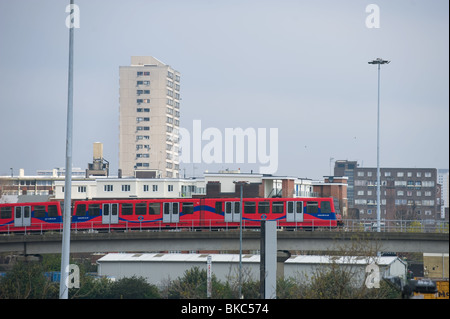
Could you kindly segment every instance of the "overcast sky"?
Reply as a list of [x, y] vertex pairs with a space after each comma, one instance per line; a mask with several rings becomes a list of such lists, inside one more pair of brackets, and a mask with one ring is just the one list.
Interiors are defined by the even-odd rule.
[[[406, 167], [449, 168], [449, 4], [448, 0], [344, 1], [256, 0], [158, 0], [75, 0], [80, 10], [80, 28], [75, 29], [73, 166], [85, 169], [92, 160], [92, 146], [95, 141], [104, 143], [104, 156], [111, 164], [111, 174], [117, 174], [118, 164], [119, 110], [119, 65], [129, 65], [132, 55], [151, 55], [181, 72], [181, 126], [191, 130], [193, 120], [201, 120], [202, 128], [214, 127], [224, 132], [225, 128], [278, 128], [278, 174], [319, 179], [330, 173], [330, 158], [356, 160], [364, 167], [376, 167], [377, 68], [367, 62], [379, 57], [392, 61], [381, 68], [381, 95], [380, 160], [382, 167]], [[65, 25], [67, 0], [0, 0], [0, 176], [24, 168], [27, 175], [34, 175], [37, 169], [48, 169], [65, 166], [68, 54], [69, 29]], [[258, 171], [260, 164], [225, 163], [212, 165], [201, 164], [183, 164], [187, 177], [204, 170], [235, 169]], [[366, 7], [372, 3], [380, 8], [380, 28], [368, 28]]]

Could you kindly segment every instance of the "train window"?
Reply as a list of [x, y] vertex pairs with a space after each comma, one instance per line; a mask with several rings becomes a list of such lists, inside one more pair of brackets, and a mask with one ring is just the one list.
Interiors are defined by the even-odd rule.
[[18, 218], [22, 218], [21, 207], [15, 207], [15, 217]]
[[227, 214], [231, 214], [232, 206], [232, 202], [226, 202], [225, 205], [225, 213]]
[[182, 213], [185, 214], [193, 214], [194, 210], [194, 203], [189, 202], [187, 203], [183, 203], [182, 206]]
[[166, 215], [170, 214], [170, 203], [164, 203], [164, 214]]
[[147, 212], [146, 211], [147, 206], [146, 203], [136, 203], [135, 210], [135, 215], [146, 215]]
[[78, 206], [77, 204], [76, 213], [75, 211], [76, 216], [85, 216], [86, 214], [86, 204], [79, 204]]
[[318, 213], [318, 202], [307, 202], [306, 207], [306, 213], [309, 214], [313, 214]]
[[100, 204], [89, 204], [88, 209], [88, 216], [100, 216]]
[[239, 214], [241, 212], [240, 207], [240, 202], [234, 202], [235, 206], [234, 211], [235, 214]]
[[272, 205], [273, 205], [272, 208], [272, 212], [276, 214], [282, 214], [284, 211], [284, 202], [273, 202]]
[[287, 213], [290, 214], [294, 213], [294, 202], [290, 201], [288, 202], [287, 203]]
[[40, 205], [38, 206], [34, 206], [34, 217], [39, 218], [44, 218], [45, 216], [45, 206]]
[[132, 215], [133, 211], [133, 204], [131, 203], [123, 203], [125, 204], [121, 204], [122, 211], [122, 215]]
[[48, 211], [48, 217], [57, 217], [58, 215], [57, 206], [55, 205], [49, 205], [47, 209]]
[[247, 214], [255, 214], [256, 212], [256, 202], [245, 202], [244, 205], [244, 213]]
[[4, 208], [0, 208], [0, 219], [8, 219], [12, 217], [12, 207], [2, 207]]
[[222, 202], [216, 202], [215, 205], [215, 213], [220, 214], [222, 214]]
[[159, 215], [160, 213], [160, 204], [158, 203], [149, 203], [149, 215]]
[[84, 204], [78, 204], [76, 207], [75, 215], [78, 216], [85, 216], [86, 214], [86, 205]]
[[25, 206], [24, 209], [24, 218], [29, 218], [30, 216], [30, 208], [29, 206]]
[[297, 204], [297, 213], [303, 213], [303, 203], [300, 201], [298, 201]]
[[269, 214], [270, 212], [270, 202], [266, 201], [263, 201], [258, 203], [258, 213], [261, 214]]
[[321, 213], [331, 213], [331, 207], [330, 202], [326, 201], [322, 201], [321, 204]]

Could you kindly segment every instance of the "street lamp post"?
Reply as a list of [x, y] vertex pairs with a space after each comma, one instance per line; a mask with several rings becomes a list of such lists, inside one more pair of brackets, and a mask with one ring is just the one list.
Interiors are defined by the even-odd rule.
[[380, 58], [378, 58], [375, 60], [367, 62], [370, 64], [374, 64], [378, 65], [378, 88], [377, 111], [377, 232], [381, 232], [380, 221], [381, 216], [380, 203], [380, 175], [379, 152], [379, 136], [380, 110], [380, 68], [381, 64], [387, 64], [391, 62]]

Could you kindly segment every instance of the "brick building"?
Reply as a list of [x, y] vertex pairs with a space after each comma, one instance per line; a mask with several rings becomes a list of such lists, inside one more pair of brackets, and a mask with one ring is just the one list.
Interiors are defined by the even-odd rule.
[[[433, 168], [380, 168], [380, 199], [381, 219], [386, 220], [421, 220], [432, 224], [442, 219], [440, 210], [441, 206], [441, 188], [437, 181], [437, 169]], [[376, 219], [377, 199], [376, 193], [377, 185], [377, 168], [360, 167], [355, 161], [336, 161], [334, 172], [336, 176], [348, 176], [348, 192], [349, 214], [352, 218], [359, 219], [372, 220]]]

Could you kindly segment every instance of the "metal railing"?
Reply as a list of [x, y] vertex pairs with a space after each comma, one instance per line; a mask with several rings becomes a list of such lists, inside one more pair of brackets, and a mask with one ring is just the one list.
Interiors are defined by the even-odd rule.
[[[217, 230], [224, 231], [231, 231], [239, 229], [239, 222], [224, 222], [218, 218], [217, 220], [204, 220], [199, 224], [198, 220], [188, 220], [169, 224], [160, 220], [152, 222], [147, 221], [127, 222], [122, 222], [119, 224], [105, 224], [101, 222], [94, 222], [72, 223], [71, 231], [76, 232], [98, 232], [127, 231], [196, 231], [200, 230], [209, 231]], [[285, 221], [277, 221], [277, 229], [280, 231], [335, 231], [358, 232], [377, 232], [377, 221], [371, 221], [344, 219], [342, 225], [338, 227], [335, 226], [335, 221], [331, 220], [324, 223], [324, 221], [307, 221], [302, 223], [292, 224], [289, 226], [284, 225]], [[449, 233], [449, 221], [397, 220], [381, 221], [380, 232], [421, 233]], [[0, 234], [9, 234], [17, 232], [17, 230], [22, 229], [21, 233], [37, 233], [42, 234], [45, 232], [62, 232], [62, 224], [54, 224], [52, 229], [47, 229], [48, 225], [39, 223], [20, 228], [10, 224], [0, 228]], [[242, 226], [244, 230], [259, 230], [259, 223], [254, 221], [242, 220]]]

